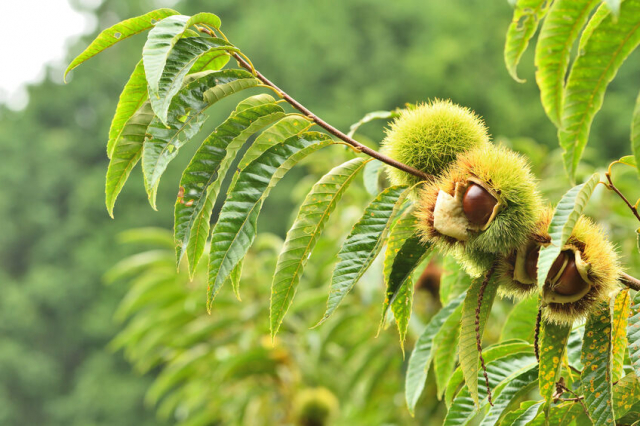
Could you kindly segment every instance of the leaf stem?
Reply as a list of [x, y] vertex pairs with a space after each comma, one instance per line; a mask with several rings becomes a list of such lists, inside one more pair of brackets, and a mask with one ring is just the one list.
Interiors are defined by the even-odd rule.
[[606, 182], [605, 185], [608, 189], [612, 190], [625, 202], [636, 218], [640, 221], [640, 215], [636, 206], [632, 205], [628, 200], [621, 192], [613, 183], [611, 175], [611, 167], [605, 174], [608, 184]]
[[629, 275], [625, 273], [622, 273], [619, 279], [620, 282], [631, 289], [638, 291], [640, 291], [640, 280]]
[[535, 330], [534, 335], [534, 351], [536, 359], [538, 363], [540, 362], [539, 349], [539, 339], [541, 323], [542, 315], [542, 308], [539, 302], [538, 306], [538, 310], [536, 318]]
[[[353, 147], [357, 152], [361, 152], [393, 167], [418, 177], [424, 180], [430, 180], [435, 178], [431, 175], [423, 172], [393, 159], [358, 142], [323, 120], [277, 86], [263, 75], [241, 56], [234, 51], [231, 55], [235, 58], [239, 65], [253, 73], [262, 82], [273, 89], [294, 108], [302, 113], [329, 133], [345, 142]], [[207, 28], [198, 28], [203, 32], [213, 37], [217, 37], [213, 31]]]

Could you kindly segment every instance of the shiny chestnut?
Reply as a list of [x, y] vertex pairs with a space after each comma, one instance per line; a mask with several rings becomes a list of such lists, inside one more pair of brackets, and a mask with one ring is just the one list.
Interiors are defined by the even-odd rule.
[[537, 266], [539, 255], [540, 247], [536, 245], [536, 247], [529, 251], [527, 254], [525, 262], [525, 271], [529, 278], [533, 280], [537, 280]]
[[491, 217], [494, 209], [498, 202], [498, 200], [485, 189], [481, 186], [472, 182], [467, 188], [463, 197], [463, 210], [469, 222], [474, 225], [481, 227], [485, 226]]
[[579, 272], [575, 260], [575, 255], [570, 250], [567, 256], [569, 257], [565, 268], [558, 280], [553, 290], [560, 295], [575, 295], [580, 293], [586, 289], [589, 285], [582, 277]]

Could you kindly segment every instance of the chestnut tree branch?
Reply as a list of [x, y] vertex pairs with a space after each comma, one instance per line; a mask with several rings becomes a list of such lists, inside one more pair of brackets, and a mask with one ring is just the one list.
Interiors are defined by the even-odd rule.
[[604, 174], [605, 175], [609, 183], [604, 185], [609, 189], [612, 190], [625, 202], [636, 218], [640, 221], [640, 215], [637, 208], [628, 201], [628, 200], [621, 192], [613, 183], [610, 170]]

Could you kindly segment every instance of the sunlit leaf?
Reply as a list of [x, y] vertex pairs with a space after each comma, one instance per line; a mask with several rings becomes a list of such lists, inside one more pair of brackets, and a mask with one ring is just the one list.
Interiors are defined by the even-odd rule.
[[143, 148], [143, 144], [149, 123], [153, 120], [154, 114], [149, 103], [146, 102], [128, 119], [119, 136], [114, 143], [112, 157], [108, 167], [106, 179], [106, 205], [109, 213], [113, 218], [113, 210], [117, 196], [121, 191], [133, 168], [141, 158]]
[[375, 120], [388, 119], [397, 117], [400, 114], [396, 111], [374, 111], [367, 114], [357, 122], [351, 125], [347, 136], [352, 138], [357, 131], [362, 125], [370, 122]]
[[209, 223], [212, 211], [223, 181], [237, 153], [251, 135], [284, 116], [284, 111], [271, 97], [265, 98], [261, 96], [265, 103], [239, 111], [235, 111], [206, 138], [183, 173], [180, 183], [181, 195], [175, 205], [175, 222], [174, 227], [177, 261], [187, 252], [190, 274], [192, 275], [204, 250], [210, 227]]
[[275, 337], [284, 317], [292, 302], [305, 266], [314, 248], [318, 238], [322, 235], [326, 222], [344, 193], [354, 179], [362, 170], [369, 159], [365, 158], [356, 158], [334, 168], [320, 179], [313, 187], [306, 197], [301, 206], [294, 222], [287, 234], [284, 245], [278, 259], [271, 289], [270, 317], [271, 335]]
[[79, 55], [72, 61], [65, 71], [64, 76], [66, 76], [71, 70], [102, 51], [127, 38], [153, 27], [158, 22], [169, 16], [179, 14], [176, 11], [164, 8], [155, 10], [140, 16], [125, 20], [107, 29], [103, 30], [89, 46]]
[[168, 165], [177, 155], [180, 148], [197, 134], [207, 117], [203, 113], [207, 108], [225, 97], [248, 88], [254, 87], [260, 82], [247, 72], [242, 70], [205, 71], [199, 76], [194, 76], [195, 80], [184, 86], [173, 99], [167, 121], [168, 125], [164, 125], [157, 117], [151, 122], [148, 129], [149, 137], [143, 145], [142, 164], [145, 180], [145, 185], [151, 205], [155, 208], [155, 202], [158, 185], [161, 177]]
[[640, 377], [640, 292], [637, 292], [633, 299], [628, 320], [627, 331], [628, 347], [630, 360], [635, 372], [636, 376]]
[[524, 53], [541, 20], [547, 11], [550, 1], [544, 0], [518, 0], [515, 6], [513, 18], [507, 33], [504, 53], [504, 57], [507, 68], [512, 78], [519, 82], [524, 82], [517, 76], [517, 66], [523, 53]]
[[551, 237], [551, 243], [547, 246], [541, 248], [538, 261], [538, 287], [542, 288], [553, 263], [562, 250], [562, 248], [570, 236], [577, 221], [584, 209], [595, 188], [599, 182], [599, 175], [596, 173], [590, 177], [588, 181], [572, 188], [564, 195], [556, 207], [555, 211], [548, 230]]
[[379, 194], [366, 208], [361, 218], [355, 225], [343, 244], [338, 256], [339, 260], [334, 269], [331, 281], [331, 285], [326, 310], [319, 324], [325, 321], [337, 308], [344, 298], [366, 271], [380, 252], [387, 234], [391, 220], [398, 211], [407, 194], [407, 186], [392, 186]]
[[[567, 426], [571, 424], [579, 426], [592, 424], [585, 415], [583, 406], [578, 402], [564, 402], [550, 407], [548, 414], [543, 411], [538, 414], [533, 420], [530, 416], [528, 422], [513, 423], [513, 425], [544, 426]], [[582, 420], [581, 422], [573, 423], [576, 419]], [[502, 424], [506, 424], [504, 421]]]
[[636, 404], [640, 401], [640, 382], [636, 374], [632, 372], [622, 378], [614, 385], [613, 390], [614, 411], [617, 419], [618, 419], [626, 415], [632, 408]]
[[395, 322], [398, 328], [400, 345], [404, 355], [404, 344], [412, 311], [413, 303], [414, 283], [411, 276], [407, 278], [405, 284], [400, 289], [394, 301], [391, 305], [391, 310], [393, 314]]
[[154, 28], [150, 31], [146, 42], [144, 46], [142, 55], [150, 93], [153, 96], [158, 96], [160, 79], [171, 50], [189, 27], [200, 23], [209, 25], [215, 28], [220, 28], [220, 19], [216, 16], [210, 13], [200, 13], [191, 17], [182, 15], [176, 15], [170, 16], [157, 23]]
[[563, 99], [565, 78], [568, 68], [572, 47], [594, 8], [601, 0], [555, 0], [550, 7], [547, 15], [542, 24], [535, 51], [536, 80], [540, 90], [542, 104], [548, 116], [557, 127], [561, 126]]
[[481, 426], [490, 426], [498, 424], [502, 417], [505, 415], [508, 408], [513, 402], [518, 400], [523, 396], [527, 395], [536, 384], [538, 377], [538, 366], [533, 366], [508, 382], [494, 401], [493, 406], [490, 407], [488, 412], [481, 423]]
[[512, 309], [507, 317], [501, 332], [500, 340], [519, 339], [534, 343], [535, 326], [538, 308], [538, 302], [536, 297], [530, 297], [518, 302]]
[[620, 5], [622, 1], [623, 0], [604, 0], [607, 5], [613, 14], [616, 18], [616, 20], [620, 13]]
[[626, 288], [619, 291], [614, 298], [612, 298], [610, 303], [612, 322], [612, 375], [614, 383], [620, 380], [624, 373], [623, 367], [628, 344], [626, 332], [628, 324], [628, 319], [630, 312], [630, 300], [629, 289]]
[[279, 181], [298, 161], [321, 148], [334, 143], [332, 139], [323, 134], [315, 132], [307, 132], [298, 136], [294, 136], [270, 148], [246, 167], [239, 175], [233, 188], [231, 188], [212, 233], [209, 267], [208, 294], [208, 309], [211, 310], [213, 300], [233, 268], [244, 256], [257, 235], [257, 220], [264, 200], [272, 189]]
[[380, 175], [383, 169], [383, 163], [377, 160], [375, 160], [367, 164], [363, 173], [364, 186], [368, 193], [372, 195], [377, 195], [380, 191]]
[[581, 375], [582, 389], [584, 396], [584, 402], [593, 421], [594, 426], [611, 425], [615, 420], [613, 409], [612, 374], [611, 367], [612, 357], [611, 348], [612, 319], [608, 304], [602, 304], [600, 309], [592, 313], [588, 318], [585, 326], [584, 341], [582, 349], [582, 360], [584, 367]]
[[[636, 100], [636, 101], [633, 113], [633, 117], [631, 127], [631, 146], [635, 161], [635, 164], [640, 164], [640, 93], [636, 99]], [[638, 173], [640, 177], [640, 169], [638, 169]]]
[[534, 401], [524, 401], [518, 409], [511, 412], [506, 415], [500, 425], [503, 426], [524, 426], [529, 424], [537, 415], [539, 410], [543, 403], [542, 401], [538, 402]]
[[413, 413], [419, 398], [424, 388], [427, 375], [433, 355], [433, 345], [435, 336], [448, 318], [454, 313], [464, 300], [465, 294], [463, 293], [444, 307], [435, 315], [432, 318], [418, 339], [409, 359], [405, 381], [405, 398], [410, 412]]
[[[477, 346], [476, 331], [476, 310], [478, 306], [480, 290], [484, 279], [484, 277], [473, 279], [473, 282], [467, 293], [463, 304], [459, 348], [459, 360], [467, 387], [472, 399], [477, 405], [479, 404], [478, 389], [478, 377], [480, 353]], [[491, 279], [484, 290], [482, 304], [479, 310], [479, 316], [478, 333], [481, 340], [485, 325], [490, 313], [497, 292], [498, 284], [497, 279]]]
[[442, 267], [442, 273], [440, 281], [440, 285], [439, 294], [441, 302], [444, 305], [470, 287], [472, 279], [458, 263], [456, 259], [451, 255], [444, 256]]
[[[640, 24], [637, 18], [640, 13], [640, 0], [627, 0], [622, 3], [618, 20], [612, 13], [606, 13], [602, 18], [594, 17], [594, 24], [589, 24], [582, 37], [578, 54], [567, 79], [562, 117], [562, 128], [558, 133], [561, 147], [564, 151], [563, 157], [566, 171], [572, 180], [575, 175], [576, 169], [588, 140], [591, 126], [594, 117], [601, 107], [607, 87], [624, 61], [640, 42]], [[606, 4], [600, 7], [608, 9]]]
[[555, 385], [559, 378], [563, 358], [571, 329], [571, 325], [548, 322], [543, 320], [541, 326], [539, 344], [540, 367], [539, 374], [539, 387], [541, 396], [550, 404], [555, 390]]
[[458, 306], [456, 310], [449, 316], [436, 335], [434, 341], [435, 352], [433, 358], [438, 400], [442, 399], [448, 382], [453, 374], [456, 365], [457, 355], [457, 348], [460, 330], [460, 324], [462, 312], [462, 306]]

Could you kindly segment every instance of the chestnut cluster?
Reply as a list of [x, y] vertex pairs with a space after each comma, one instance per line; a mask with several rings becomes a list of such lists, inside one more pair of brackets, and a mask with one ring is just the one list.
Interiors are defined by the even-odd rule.
[[[386, 152], [420, 152], [420, 161], [410, 165], [422, 170], [421, 165], [429, 164], [429, 173], [436, 175], [434, 180], [424, 183], [416, 195], [417, 205], [415, 214], [419, 220], [417, 227], [423, 241], [432, 244], [443, 253], [452, 254], [471, 276], [480, 276], [495, 264], [500, 282], [500, 291], [503, 296], [517, 298], [540, 294], [544, 317], [550, 321], [570, 323], [585, 316], [614, 289], [621, 272], [615, 251], [598, 226], [585, 217], [580, 217], [571, 236], [552, 265], [540, 292], [537, 283], [537, 263], [540, 249], [552, 243], [547, 231], [554, 211], [544, 207], [535, 179], [525, 158], [507, 148], [490, 143], [488, 137], [477, 137], [470, 143], [469, 128], [475, 128], [474, 135], [488, 135], [485, 126], [474, 113], [449, 103], [443, 109], [441, 103], [431, 103], [413, 110], [408, 118], [402, 115], [392, 125], [385, 141]], [[388, 171], [393, 184], [407, 183], [399, 178], [398, 170]], [[438, 134], [446, 134], [448, 149], [437, 138]], [[408, 141], [405, 136], [416, 134], [422, 136]], [[457, 141], [455, 129], [464, 129]], [[417, 128], [422, 124], [430, 128], [422, 132]], [[438, 107], [437, 115], [430, 110]], [[396, 146], [402, 141], [401, 150]]]

